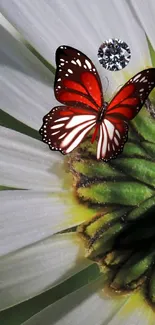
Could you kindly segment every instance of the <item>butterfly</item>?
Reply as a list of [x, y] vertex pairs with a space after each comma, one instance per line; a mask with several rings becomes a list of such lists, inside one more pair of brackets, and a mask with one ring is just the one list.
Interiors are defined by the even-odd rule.
[[56, 52], [56, 63], [57, 67], [54, 88], [56, 99], [64, 105], [55, 107], [43, 118], [43, 124], [40, 131], [43, 141], [48, 144], [51, 150], [58, 150], [62, 153], [67, 154], [71, 152], [84, 140], [88, 133], [92, 134], [91, 142], [97, 141], [97, 160], [101, 159], [105, 161], [115, 158], [121, 153], [128, 136], [128, 122], [134, 118], [143, 106], [150, 92], [155, 86], [155, 68], [146, 69], [138, 73], [134, 76], [123, 86], [109, 103], [105, 102], [104, 100], [101, 82], [99, 75], [93, 63], [88, 57], [78, 50], [68, 46], [60, 46]]

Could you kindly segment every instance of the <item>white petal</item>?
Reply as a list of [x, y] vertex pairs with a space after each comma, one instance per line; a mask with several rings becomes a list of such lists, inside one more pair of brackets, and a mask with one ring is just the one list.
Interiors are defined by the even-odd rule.
[[13, 254], [10, 254], [0, 259], [0, 296], [1, 294], [0, 307], [1, 310], [18, 303], [38, 294], [43, 291], [47, 290], [51, 287], [54, 286], [68, 278], [77, 272], [90, 265], [90, 262], [85, 259], [83, 259], [81, 253], [79, 256], [79, 242], [76, 235], [58, 235], [46, 240], [18, 251]]
[[63, 157], [60, 153], [56, 153], [49, 150], [48, 146], [40, 141], [6, 128], [0, 126], [0, 152], [1, 156], [0, 163], [0, 179], [1, 185], [9, 186], [17, 188], [26, 189], [48, 190], [56, 192], [62, 190], [62, 186], [64, 179], [65, 172], [63, 172], [64, 168], [63, 161]]
[[[114, 300], [110, 297], [108, 295], [104, 295], [102, 291], [101, 291], [104, 285], [104, 277], [102, 276], [98, 280], [82, 288], [62, 299], [58, 301], [49, 307], [48, 307], [26, 322], [22, 325], [41, 325], [44, 323], [47, 325], [74, 325], [81, 325], [85, 324], [94, 325], [108, 325], [110, 320], [116, 315], [120, 308], [124, 305], [128, 298], [127, 297]], [[126, 323], [122, 324], [125, 325]]]
[[78, 224], [78, 220], [74, 220], [73, 208], [75, 208], [74, 203], [69, 205], [64, 199], [57, 196], [52, 196], [49, 192], [45, 192], [25, 191], [18, 190], [16, 191], [0, 191], [0, 205], [1, 209], [0, 220], [0, 256], [4, 255], [28, 245], [30, 245], [45, 238], [50, 236], [55, 233], [64, 229], [69, 228]]
[[54, 64], [55, 60], [55, 49], [62, 44], [67, 44], [79, 49], [91, 58], [100, 72], [100, 76], [107, 76], [110, 81], [111, 90], [116, 90], [116, 87], [124, 82], [124, 78], [121, 72], [113, 73], [113, 77], [117, 82], [112, 84], [112, 73], [102, 68], [98, 61], [97, 56], [98, 49], [102, 42], [110, 38], [119, 38], [127, 42], [131, 49], [132, 55], [130, 63], [124, 71], [130, 74], [135, 73], [141, 69], [150, 64], [149, 53], [145, 35], [143, 30], [133, 14], [127, 2], [123, 0], [119, 0], [119, 7], [117, 0], [92, 1], [90, 6], [90, 0], [84, 0], [72, 1], [68, 0], [54, 1], [22, 0], [12, 0], [11, 3], [5, 0], [1, 0], [0, 7], [3, 13], [10, 21], [24, 36], [46, 59]]
[[[109, 325], [132, 325], [130, 324], [139, 325], [143, 325], [154, 324], [154, 312], [142, 296], [137, 292], [136, 294], [132, 294], [125, 304], [124, 305], [112, 319], [108, 324]], [[153, 321], [151, 321], [152, 317], [153, 315]]]
[[154, 311], [147, 305], [145, 301], [139, 293], [123, 296], [110, 296], [110, 294], [103, 290], [100, 289], [104, 287], [104, 278], [100, 277], [98, 280], [69, 295], [58, 301], [54, 304], [46, 308], [36, 315], [31, 318], [27, 321], [21, 325], [41, 325], [44, 323], [47, 325], [73, 325], [81, 325], [85, 324], [94, 325], [139, 325], [154, 324]]
[[9, 33], [13, 35], [13, 37], [19, 40], [21, 40], [21, 36], [19, 32], [9, 23], [7, 19], [5, 19], [5, 18], [0, 12], [0, 25], [2, 25]]
[[144, 28], [145, 31], [148, 37], [151, 42], [152, 45], [155, 49], [155, 37], [154, 33], [155, 27], [155, 4], [154, 0], [144, 1], [146, 0], [135, 0], [137, 1], [131, 0], [132, 5], [135, 10], [136, 14], [140, 21], [140, 22]]
[[39, 129], [41, 126], [43, 117], [56, 103], [52, 89], [54, 76], [23, 44], [12, 36], [4, 27], [0, 26], [0, 37], [1, 41], [0, 52], [0, 104], [1, 108], [11, 115], [28, 125], [34, 128]]

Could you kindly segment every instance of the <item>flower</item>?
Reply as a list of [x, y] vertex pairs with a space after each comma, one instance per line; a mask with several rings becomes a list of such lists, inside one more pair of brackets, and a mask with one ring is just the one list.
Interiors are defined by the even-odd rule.
[[[105, 97], [109, 99], [120, 85], [131, 75], [152, 64], [145, 32], [154, 47], [151, 25], [154, 21], [145, 17], [145, 3], [142, 3], [142, 10], [138, 11], [134, 2], [118, 1], [88, 1], [24, 1], [14, 0], [10, 2], [1, 0], [0, 7], [3, 14], [19, 32], [5, 22], [0, 30], [1, 36], [0, 64], [1, 74], [1, 107], [4, 111], [1, 115], [0, 148], [2, 158], [0, 171], [2, 190], [0, 194], [1, 200], [1, 254], [0, 265], [1, 311], [29, 299], [54, 286], [55, 287], [82, 270], [93, 269], [95, 260], [102, 267], [102, 272], [90, 279], [75, 291], [56, 301], [47, 308], [46, 304], [39, 307], [41, 312], [36, 315], [35, 308], [21, 319], [22, 323], [30, 318], [25, 324], [84, 324], [82, 323], [95, 324], [125, 325], [133, 323], [146, 324], [153, 322], [154, 314], [145, 302], [146, 297], [142, 292], [145, 288], [141, 286], [139, 291], [119, 296], [110, 290], [107, 283], [115, 289], [119, 290], [137, 287], [143, 283], [149, 285], [149, 297], [154, 303], [154, 249], [153, 244], [154, 228], [144, 231], [153, 221], [149, 214], [154, 205], [153, 197], [154, 189], [154, 120], [145, 108], [133, 122], [129, 140], [125, 147], [124, 154], [111, 163], [105, 164], [93, 160], [95, 147], [90, 147], [86, 141], [64, 163], [64, 158], [60, 154], [51, 152], [39, 139], [37, 131], [40, 127], [42, 118], [56, 103], [52, 91], [54, 76], [48, 68], [49, 64], [45, 60], [54, 65], [54, 52], [61, 43], [71, 45], [87, 54], [94, 62], [105, 86], [107, 76], [110, 83]], [[108, 72], [100, 66], [97, 57], [97, 51], [104, 39], [118, 37], [127, 42], [131, 50], [131, 61], [125, 70], [114, 73]], [[44, 64], [23, 43], [22, 36], [44, 59]], [[122, 262], [128, 259], [131, 252], [133, 256], [129, 270], [122, 267]], [[72, 189], [72, 185], [66, 164], [70, 165], [74, 181], [74, 193]], [[83, 245], [81, 248], [79, 232], [84, 240], [88, 259], [84, 257]], [[145, 251], [139, 249], [137, 256], [135, 246], [144, 242]], [[122, 243], [127, 247], [126, 251], [122, 252]], [[87, 201], [91, 206], [83, 205], [83, 201]], [[74, 230], [78, 225], [77, 234]]]

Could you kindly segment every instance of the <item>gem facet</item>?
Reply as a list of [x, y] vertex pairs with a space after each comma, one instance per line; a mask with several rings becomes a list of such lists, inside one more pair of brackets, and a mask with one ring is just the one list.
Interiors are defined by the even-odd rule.
[[131, 57], [131, 52], [129, 47], [124, 41], [117, 39], [108, 39], [110, 40], [106, 40], [99, 48], [98, 53], [98, 58], [101, 65], [106, 69], [112, 71], [118, 71], [126, 67], [126, 66], [129, 62]]

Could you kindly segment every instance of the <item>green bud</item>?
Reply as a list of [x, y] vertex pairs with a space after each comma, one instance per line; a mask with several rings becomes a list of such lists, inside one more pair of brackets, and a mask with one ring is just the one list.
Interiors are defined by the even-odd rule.
[[154, 249], [151, 249], [148, 253], [146, 252], [138, 252], [134, 254], [129, 259], [120, 269], [116, 275], [111, 285], [112, 288], [116, 290], [123, 289], [134, 289], [139, 286], [145, 278], [143, 277], [149, 269], [149, 268], [153, 262], [155, 257], [155, 253]]
[[114, 250], [112, 251], [106, 255], [104, 259], [103, 260], [103, 261], [106, 265], [110, 267], [114, 267], [118, 266], [123, 263], [128, 259], [132, 252], [131, 250], [124, 250], [120, 251], [118, 250]]
[[[103, 162], [102, 162], [95, 160], [89, 159], [85, 159], [84, 163], [81, 159], [81, 161], [77, 161], [75, 160], [72, 165], [73, 168], [75, 172], [83, 175], [87, 177], [94, 178], [105, 178], [103, 179], [112, 178], [118, 178], [123, 177], [123, 173], [119, 172], [120, 171], [115, 170], [115, 168]], [[124, 176], [125, 178], [125, 175]]]
[[123, 182], [119, 181], [121, 182], [106, 182], [95, 184], [90, 184], [87, 186], [78, 188], [77, 191], [78, 196], [84, 201], [88, 201], [95, 204], [118, 204], [130, 206], [134, 206], [139, 204], [144, 200], [148, 198], [152, 195], [153, 195], [153, 190], [147, 187], [143, 184], [136, 182], [127, 181], [129, 182]]
[[153, 268], [153, 271], [152, 271], [148, 285], [148, 294], [149, 298], [153, 304], [154, 302], [155, 304], [155, 268]]
[[148, 199], [141, 203], [138, 207], [134, 209], [126, 215], [126, 220], [134, 220], [138, 219], [142, 217], [144, 218], [146, 217], [148, 221], [148, 219], [151, 215], [152, 216], [154, 217], [155, 209], [155, 196], [152, 196], [152, 197]]
[[103, 258], [104, 254], [105, 254], [111, 250], [112, 250], [114, 242], [115, 242], [115, 238], [120, 232], [123, 229], [124, 225], [120, 222], [118, 222], [113, 225], [106, 231], [105, 232], [100, 234], [100, 232], [97, 236], [90, 240], [90, 241], [87, 253], [87, 257], [91, 258], [92, 259], [101, 255]]
[[147, 153], [145, 151], [140, 145], [130, 141], [130, 142], [128, 141], [125, 145], [123, 151], [123, 155], [129, 157], [136, 156], [134, 155], [142, 157], [147, 157]]
[[133, 127], [135, 128], [138, 134], [146, 140], [155, 143], [155, 122], [154, 120], [146, 109], [145, 106], [132, 122]]
[[128, 137], [128, 141], [138, 142], [137, 141], [137, 134], [134, 130], [130, 122], [129, 125]]
[[122, 209], [113, 210], [113, 211], [105, 213], [100, 213], [98, 214], [93, 218], [89, 221], [85, 222], [81, 225], [78, 228], [78, 232], [80, 233], [88, 239], [92, 241], [93, 238], [96, 237], [99, 232], [102, 233], [108, 229], [110, 227], [111, 223], [113, 223], [118, 220], [125, 215], [127, 210], [126, 208], [122, 208]]
[[145, 141], [144, 140], [141, 144], [143, 148], [144, 148], [148, 155], [154, 159], [155, 157], [155, 144], [150, 142]]
[[134, 178], [146, 184], [150, 185], [155, 186], [155, 163], [146, 159], [142, 158], [141, 159], [137, 158], [126, 158], [122, 157], [115, 160], [113, 163], [114, 166], [117, 167], [125, 173], [133, 178]]

